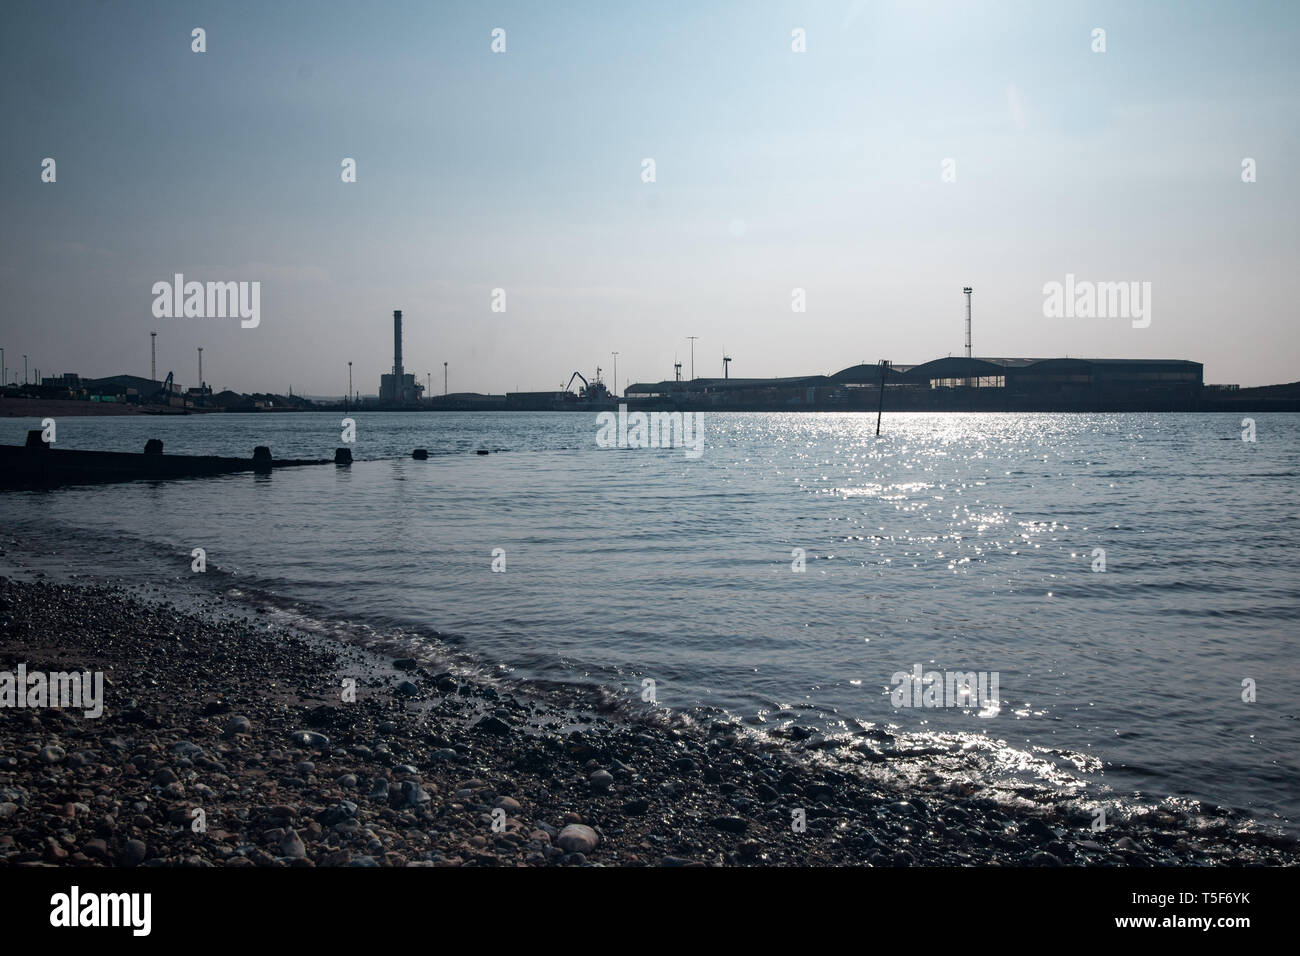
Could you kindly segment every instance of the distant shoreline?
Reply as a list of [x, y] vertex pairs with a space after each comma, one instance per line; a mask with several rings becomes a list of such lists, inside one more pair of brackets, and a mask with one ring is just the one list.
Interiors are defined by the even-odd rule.
[[[181, 409], [158, 405], [135, 405], [124, 403], [94, 402], [74, 400], [11, 398], [0, 398], [0, 417], [101, 417], [124, 416], [151, 417], [185, 417], [193, 415], [223, 414], [226, 410], [218, 408], [193, 407]], [[267, 409], [242, 409], [237, 413], [254, 414], [275, 414], [308, 411], [329, 411], [329, 409], [287, 407]]]
[[[313, 413], [350, 414], [400, 413], [404, 414], [496, 412], [527, 414], [560, 412], [593, 414], [603, 411], [616, 411], [625, 404], [629, 411], [694, 412], [757, 414], [845, 414], [876, 415], [876, 408], [840, 408], [808, 407], [770, 408], [648, 401], [607, 402], [548, 408], [524, 408], [497, 406], [454, 407], [365, 407], [337, 405], [297, 406], [251, 409], [233, 409], [196, 407], [177, 409], [165, 407], [50, 399], [0, 398], [0, 417], [14, 418], [131, 416], [176, 418], [197, 415], [245, 414], [268, 415]], [[1300, 413], [1300, 399], [1204, 399], [1199, 407], [1190, 409], [1150, 408], [1126, 408], [894, 407], [884, 406], [883, 415], [907, 413], [992, 414], [1225, 414]]]
[[0, 417], [78, 417], [135, 416], [149, 414], [142, 407], [115, 403], [99, 403], [82, 401], [15, 398], [0, 398]]

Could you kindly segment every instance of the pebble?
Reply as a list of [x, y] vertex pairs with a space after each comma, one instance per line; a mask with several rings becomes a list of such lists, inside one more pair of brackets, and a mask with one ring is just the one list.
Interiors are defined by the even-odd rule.
[[431, 797], [416, 781], [406, 780], [400, 783], [398, 792], [400, 801], [399, 806], [417, 806], [431, 801]]
[[316, 749], [325, 749], [329, 747], [330, 743], [329, 737], [319, 732], [309, 731], [297, 731], [290, 735], [295, 744]]
[[301, 839], [293, 828], [288, 828], [279, 842], [279, 851], [282, 856], [293, 859], [306, 858], [306, 849]]
[[506, 736], [511, 732], [511, 728], [505, 721], [494, 715], [486, 715], [475, 725], [475, 729], [488, 733], [502, 736]]
[[147, 854], [147, 846], [143, 841], [136, 839], [128, 839], [125, 844], [120, 859], [120, 865], [124, 867], [134, 867], [143, 862]]
[[1037, 818], [1031, 818], [1020, 825], [1020, 832], [1035, 839], [1039, 842], [1050, 842], [1056, 840], [1058, 835], [1048, 824]]
[[733, 833], [745, 833], [748, 827], [748, 821], [742, 817], [734, 816], [722, 816], [713, 818], [710, 822], [712, 826], [723, 831]]
[[589, 854], [595, 849], [599, 842], [599, 835], [590, 827], [580, 824], [569, 824], [562, 829], [554, 842], [559, 848], [567, 853], [578, 853]]

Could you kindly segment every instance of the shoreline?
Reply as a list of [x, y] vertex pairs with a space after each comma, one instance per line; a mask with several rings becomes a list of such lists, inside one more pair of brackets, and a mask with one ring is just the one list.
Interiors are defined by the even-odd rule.
[[[31, 418], [124, 417], [179, 418], [210, 415], [237, 415], [439, 413], [595, 414], [604, 411], [617, 411], [621, 403], [631, 411], [660, 412], [775, 415], [790, 414], [851, 414], [875, 416], [875, 406], [773, 407], [754, 405], [724, 406], [701, 402], [672, 403], [648, 400], [618, 401], [539, 408], [497, 405], [492, 403], [407, 406], [349, 406], [343, 403], [263, 408], [187, 407], [183, 409], [52, 399], [0, 398], [0, 418]], [[1194, 408], [1140, 407], [1083, 407], [1045, 406], [1019, 407], [1009, 404], [973, 407], [933, 406], [884, 407], [885, 414], [983, 414], [988, 415], [1051, 414], [1092, 415], [1096, 414], [1185, 415], [1212, 414], [1300, 414], [1300, 399], [1251, 400], [1247, 399], [1204, 399]]]
[[[908, 793], [845, 771], [819, 767], [724, 720], [697, 726], [653, 713], [621, 713], [613, 702], [573, 689], [551, 693], [450, 672], [429, 655], [398, 657], [276, 624], [225, 598], [188, 610], [117, 587], [46, 582], [37, 573], [32, 580], [0, 579], [0, 671], [103, 671], [104, 714], [87, 719], [80, 708], [0, 709], [0, 866], [53, 864], [90, 866], [829, 865], [1297, 865], [1300, 849], [1292, 838], [1239, 827], [1227, 817], [1182, 815], [1163, 808], [1141, 811], [1097, 834], [1087, 818], [1056, 818], [945, 790]], [[864, 764], [904, 757], [885, 751], [867, 733], [859, 749]], [[342, 682], [356, 680], [355, 701], [343, 701]], [[798, 833], [791, 822], [801, 809], [807, 828]], [[198, 810], [207, 832], [196, 833]]]
[[163, 411], [160, 405], [157, 410], [145, 411], [146, 407], [119, 403], [102, 403], [68, 400], [6, 397], [0, 399], [0, 417], [12, 418], [75, 417], [121, 417], [126, 416], [183, 417], [188, 410]]

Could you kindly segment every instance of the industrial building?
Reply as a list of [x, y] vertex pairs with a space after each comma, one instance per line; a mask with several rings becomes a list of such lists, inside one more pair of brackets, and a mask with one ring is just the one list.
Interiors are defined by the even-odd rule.
[[148, 378], [127, 374], [94, 379], [82, 378], [79, 383], [80, 393], [70, 392], [70, 397], [84, 397], [97, 402], [124, 402], [130, 404], [153, 403], [183, 405], [182, 387], [169, 377], [166, 381], [158, 381]]
[[644, 407], [747, 410], [873, 410], [878, 406], [883, 377], [885, 407], [892, 410], [1073, 411], [1159, 411], [1196, 409], [1204, 382], [1201, 363], [1177, 360], [1050, 358], [983, 358], [951, 356], [913, 365], [856, 365], [830, 375], [761, 379], [701, 379], [635, 384], [626, 389], [628, 402]]
[[380, 404], [394, 406], [413, 406], [418, 405], [424, 386], [416, 382], [413, 373], [405, 373], [402, 362], [402, 310], [394, 310], [393, 315], [394, 339], [394, 361], [392, 373], [381, 375], [379, 394]]
[[872, 410], [883, 407], [893, 410], [938, 411], [1196, 411], [1202, 398], [1203, 365], [1183, 360], [1079, 358], [983, 358], [972, 355], [972, 286], [962, 287], [965, 299], [964, 356], [939, 358], [917, 365], [899, 365], [887, 362], [851, 366], [831, 375], [765, 379], [729, 379], [708, 379], [680, 380], [680, 364], [676, 380], [629, 386], [626, 397], [647, 407], [690, 409], [724, 408], [734, 410]]

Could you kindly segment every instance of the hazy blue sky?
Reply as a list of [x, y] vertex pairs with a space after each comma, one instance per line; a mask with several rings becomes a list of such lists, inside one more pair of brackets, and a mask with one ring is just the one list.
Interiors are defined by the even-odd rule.
[[[0, 5], [3, 148], [0, 158], [0, 342], [11, 370], [26, 352], [43, 373], [148, 374], [149, 330], [158, 329], [159, 369], [196, 384], [196, 346], [204, 346], [205, 378], [220, 388], [342, 394], [352, 359], [357, 387], [372, 394], [391, 363], [391, 309], [405, 310], [407, 371], [451, 371], [452, 391], [555, 387], [619, 353], [619, 382], [668, 378], [696, 334], [696, 374], [718, 375], [724, 345], [736, 377], [830, 372], [864, 359], [912, 363], [963, 350], [964, 284], [974, 285], [976, 355], [1160, 357], [1201, 360], [1208, 382], [1268, 383], [1299, 380], [1300, 207], [1297, 175], [1300, 3], [826, 2], [17, 3]], [[231, 319], [154, 319], [150, 286], [178, 272], [197, 280], [261, 280], [261, 327], [247, 330]], [[1087, 280], [1152, 282], [1151, 326], [1137, 330], [1127, 319], [1044, 318], [1042, 285], [1070, 273]], [[357, 159], [358, 182], [340, 182], [342, 158]], [[207, 53], [191, 53], [192, 28], [207, 29]], [[42, 158], [57, 159], [57, 183], [41, 183]], [[1256, 159], [1258, 182], [1241, 182], [1242, 158]], [[495, 287], [507, 290], [507, 313], [489, 311]], [[506, 29], [507, 53], [490, 52], [494, 27]], [[657, 183], [641, 182], [642, 158], [655, 158]], [[791, 312], [793, 288], [806, 289], [807, 313]], [[806, 30], [807, 53], [791, 52], [792, 29]], [[1106, 53], [1091, 52], [1093, 28], [1106, 29]], [[941, 181], [943, 159], [955, 159], [957, 182]]]

